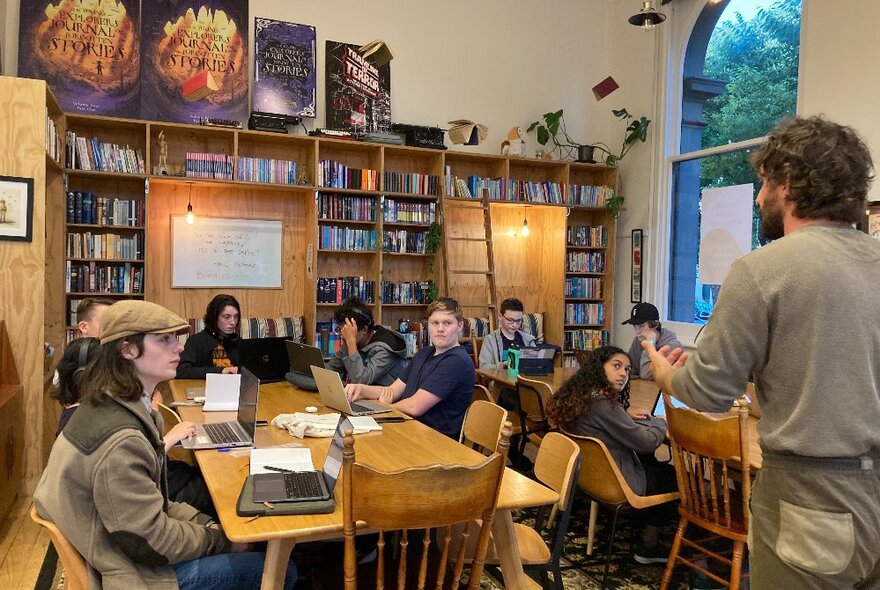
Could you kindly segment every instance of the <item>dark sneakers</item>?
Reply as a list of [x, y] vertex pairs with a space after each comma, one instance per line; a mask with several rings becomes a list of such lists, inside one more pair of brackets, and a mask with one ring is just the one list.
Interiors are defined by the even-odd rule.
[[645, 564], [666, 563], [668, 559], [670, 549], [668, 546], [658, 542], [654, 545], [650, 547], [640, 543], [634, 553], [634, 560], [641, 564]]

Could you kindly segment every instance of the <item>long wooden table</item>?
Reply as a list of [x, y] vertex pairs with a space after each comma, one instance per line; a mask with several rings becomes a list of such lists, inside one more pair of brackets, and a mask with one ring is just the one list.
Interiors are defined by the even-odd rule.
[[[297, 542], [342, 538], [342, 485], [336, 485], [337, 505], [333, 514], [248, 517], [239, 517], [236, 513], [236, 502], [249, 468], [249, 457], [206, 449], [195, 454], [226, 535], [234, 542], [268, 541], [262, 589], [282, 588], [289, 555]], [[395, 470], [434, 463], [475, 465], [484, 459], [482, 455], [414, 420], [401, 423], [385, 423], [382, 431], [357, 435], [355, 441], [356, 458], [381, 470]], [[547, 505], [557, 501], [559, 496], [550, 489], [510, 469], [505, 469], [493, 530], [505, 587], [519, 589], [535, 586], [523, 571], [513, 527], [512, 510]], [[261, 385], [257, 419], [270, 421], [278, 414], [300, 412], [310, 405], [318, 406], [319, 414], [334, 411], [321, 404], [316, 394], [300, 390], [286, 383]], [[297, 440], [285, 430], [269, 426], [257, 428], [256, 445], [260, 448], [297, 441], [310, 449], [315, 467], [320, 468], [329, 448], [330, 438]], [[234, 420], [236, 414], [229, 412], [203, 413], [200, 407], [179, 407], [181, 418], [195, 422], [216, 422]], [[186, 400], [186, 387], [203, 386], [204, 381], [176, 380], [169, 383], [170, 394], [176, 401]]]

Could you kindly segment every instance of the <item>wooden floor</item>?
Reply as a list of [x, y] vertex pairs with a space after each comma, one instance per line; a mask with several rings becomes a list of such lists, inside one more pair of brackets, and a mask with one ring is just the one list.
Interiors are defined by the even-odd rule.
[[0, 587], [4, 590], [33, 590], [48, 546], [51, 541], [46, 530], [31, 520], [29, 513], [32, 503], [32, 497], [20, 497], [16, 502], [0, 528]]

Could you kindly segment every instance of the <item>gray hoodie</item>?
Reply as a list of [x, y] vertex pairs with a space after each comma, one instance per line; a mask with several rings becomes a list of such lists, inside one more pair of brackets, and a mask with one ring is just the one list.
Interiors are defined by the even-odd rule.
[[343, 378], [348, 377], [350, 382], [372, 385], [389, 385], [394, 382], [401, 373], [406, 356], [406, 344], [402, 336], [398, 333], [381, 326], [376, 326], [374, 333], [370, 340], [363, 348], [350, 354], [344, 340], [339, 351], [328, 363], [329, 368], [338, 372]]

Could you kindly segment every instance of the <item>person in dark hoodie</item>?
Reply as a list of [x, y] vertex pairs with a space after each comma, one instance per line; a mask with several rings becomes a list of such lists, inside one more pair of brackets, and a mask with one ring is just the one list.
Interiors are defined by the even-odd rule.
[[238, 373], [240, 339], [238, 332], [240, 326], [241, 312], [239, 303], [233, 296], [226, 294], [218, 294], [209, 302], [204, 317], [205, 329], [187, 339], [181, 355], [176, 377], [180, 379], [205, 379], [207, 373]]
[[341, 348], [328, 363], [329, 368], [336, 371], [351, 383], [360, 383], [370, 385], [391, 385], [401, 373], [406, 356], [406, 343], [401, 335], [380, 325], [375, 325], [371, 311], [359, 298], [351, 297], [335, 310], [334, 317], [338, 325], [342, 342]]

